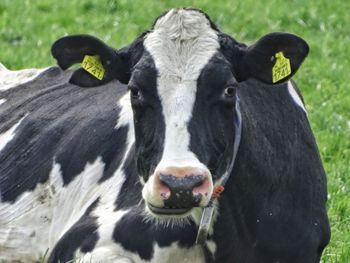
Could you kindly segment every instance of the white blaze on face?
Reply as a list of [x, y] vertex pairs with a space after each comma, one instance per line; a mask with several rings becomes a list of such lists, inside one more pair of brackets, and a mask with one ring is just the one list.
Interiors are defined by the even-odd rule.
[[[158, 73], [157, 80], [157, 89], [162, 106], [163, 114], [165, 122], [165, 133], [163, 154], [160, 161], [155, 170], [155, 172], [162, 170], [168, 167], [191, 167], [200, 169], [204, 173], [210, 174], [208, 168], [200, 162], [194, 153], [189, 149], [190, 143], [190, 134], [188, 129], [188, 125], [191, 119], [197, 91], [197, 81], [202, 70], [220, 47], [217, 32], [211, 27], [210, 22], [202, 13], [193, 10], [173, 9], [165, 15], [157, 20], [153, 30], [144, 38], [144, 47], [149, 52], [153, 59]], [[155, 174], [152, 174], [149, 178], [142, 191], [143, 198], [154, 205], [161, 206], [162, 202], [155, 188]], [[202, 199], [201, 204], [205, 206], [211, 196]], [[212, 181], [211, 176], [208, 177], [209, 183], [212, 187]]]
[[163, 154], [158, 167], [165, 167], [173, 165], [179, 166], [197, 166], [201, 164], [194, 154], [189, 150], [190, 136], [188, 129], [188, 124], [191, 118], [197, 90], [197, 80], [201, 71], [208, 62], [212, 56], [216, 53], [220, 46], [218, 40], [217, 32], [211, 28], [210, 23], [206, 17], [198, 11], [178, 9], [175, 9], [170, 11], [164, 16], [157, 21], [152, 32], [147, 35], [144, 41], [145, 48], [151, 55], [154, 60], [158, 72], [157, 85], [158, 92], [162, 105], [166, 128], [165, 135], [165, 142]]

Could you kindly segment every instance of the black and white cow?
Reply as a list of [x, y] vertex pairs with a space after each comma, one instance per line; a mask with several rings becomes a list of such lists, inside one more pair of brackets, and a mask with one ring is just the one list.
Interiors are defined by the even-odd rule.
[[[173, 9], [158, 18], [150, 31], [143, 34], [127, 47], [115, 50], [92, 36], [78, 35], [61, 38], [52, 46], [52, 52], [61, 68], [66, 69], [73, 64], [82, 62], [85, 55], [99, 55], [106, 72], [104, 78], [99, 80], [82, 69], [63, 71], [56, 67], [39, 70], [10, 71], [2, 67], [0, 73], [0, 262], [34, 262], [44, 257], [49, 262], [65, 262], [75, 258], [79, 262], [265, 262], [293, 263], [318, 262], [330, 236], [326, 208], [326, 178], [302, 99], [294, 83], [289, 79], [297, 70], [308, 53], [308, 46], [305, 41], [295, 35], [284, 33], [270, 33], [251, 46], [240, 43], [220, 31], [203, 12], [193, 9]], [[207, 240], [202, 244], [195, 244], [203, 209], [214, 203], [214, 213]], [[272, 73], [278, 51], [290, 60], [290, 73], [273, 84]], [[230, 176], [219, 199], [214, 199], [213, 190], [224, 183], [223, 175], [228, 171]], [[238, 148], [238, 153], [234, 160], [234, 149]], [[234, 162], [232, 172], [230, 166]]]

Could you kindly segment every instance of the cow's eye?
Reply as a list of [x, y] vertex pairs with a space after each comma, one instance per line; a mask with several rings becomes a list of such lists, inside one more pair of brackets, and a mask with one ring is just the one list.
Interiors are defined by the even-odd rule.
[[227, 87], [224, 92], [226, 97], [233, 97], [235, 94], [235, 88], [233, 87]]
[[133, 86], [131, 87], [130, 88], [131, 95], [133, 98], [137, 98], [136, 99], [140, 97], [140, 91], [137, 87]]

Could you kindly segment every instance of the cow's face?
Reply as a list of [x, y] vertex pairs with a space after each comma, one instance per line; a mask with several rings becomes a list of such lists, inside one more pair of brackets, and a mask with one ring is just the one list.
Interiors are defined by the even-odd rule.
[[[173, 216], [180, 217], [187, 216], [194, 207], [205, 207], [211, 198], [214, 186], [220, 184], [221, 177], [231, 162], [233, 151], [233, 143], [235, 134], [234, 121], [237, 88], [240, 82], [250, 77], [254, 77], [266, 83], [272, 83], [272, 68], [275, 63], [275, 54], [282, 51], [291, 61], [291, 73], [277, 82], [284, 81], [295, 73], [308, 51], [307, 45], [302, 39], [290, 34], [276, 33], [267, 35], [252, 46], [247, 47], [219, 31], [205, 14], [197, 10], [187, 9], [175, 9], [157, 19], [152, 30], [139, 38], [128, 47], [116, 52], [98, 40], [87, 36], [76, 36], [63, 38], [54, 44], [53, 53], [62, 68], [80, 60], [87, 53], [99, 55], [107, 72], [103, 83], [115, 77], [129, 86], [131, 103], [134, 116], [136, 160], [138, 174], [143, 185], [142, 195], [148, 212], [156, 216]], [[71, 82], [86, 86], [96, 85], [97, 81], [86, 72], [79, 70], [71, 78]], [[79, 46], [79, 55], [73, 56], [67, 51], [67, 47]], [[82, 41], [91, 42], [83, 49]]]
[[142, 193], [150, 211], [156, 214], [183, 214], [190, 211], [192, 207], [207, 205], [211, 197], [214, 185], [220, 181], [220, 177], [228, 166], [232, 155], [234, 132], [234, 118], [235, 94], [238, 83], [232, 73], [230, 65], [226, 59], [216, 50], [205, 54], [198, 54], [198, 46], [188, 43], [190, 57], [178, 59], [181, 64], [174, 63], [174, 59], [164, 56], [168, 63], [158, 62], [150, 46], [149, 54], [145, 55], [146, 60], [136, 66], [129, 85], [131, 92], [131, 103], [133, 108], [137, 155], [137, 165], [141, 180], [144, 184]]
[[131, 102], [134, 113], [138, 171], [144, 185], [142, 194], [150, 212], [157, 214], [185, 214], [194, 207], [207, 205], [211, 197], [214, 183], [219, 180], [227, 164], [231, 151], [234, 132], [233, 127], [233, 113], [237, 83], [231, 69], [231, 65], [220, 52], [219, 38], [216, 30], [212, 28], [209, 21], [203, 14], [196, 11], [173, 10], [157, 20], [153, 30], [144, 37], [144, 54], [135, 67], [129, 83], [131, 94]]

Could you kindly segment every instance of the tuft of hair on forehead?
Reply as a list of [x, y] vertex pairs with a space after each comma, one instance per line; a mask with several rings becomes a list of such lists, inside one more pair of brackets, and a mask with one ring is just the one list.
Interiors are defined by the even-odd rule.
[[[156, 20], [152, 29], [144, 38], [144, 46], [154, 60], [159, 73], [162, 77], [173, 77], [175, 82], [185, 80], [197, 80], [201, 70], [213, 55], [220, 47], [218, 36], [219, 32], [216, 27], [212, 23], [206, 14], [196, 9], [188, 8], [183, 8], [179, 9], [173, 9], [162, 15]], [[165, 86], [171, 87], [169, 83]]]
[[158, 30], [165, 34], [169, 39], [173, 40], [184, 41], [194, 39], [200, 36], [205, 31], [210, 28], [218, 32], [218, 30], [214, 23], [210, 19], [208, 15], [201, 11], [197, 9], [189, 8], [179, 8], [177, 9], [172, 9], [164, 14], [157, 18], [153, 26], [153, 30]]

